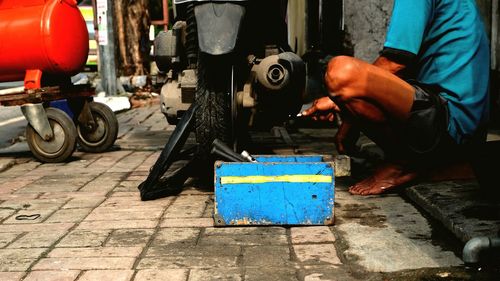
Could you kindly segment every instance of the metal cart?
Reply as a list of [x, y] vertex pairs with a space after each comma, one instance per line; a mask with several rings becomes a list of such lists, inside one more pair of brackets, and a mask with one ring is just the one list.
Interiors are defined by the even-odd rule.
[[[78, 143], [82, 150], [89, 152], [102, 152], [108, 150], [115, 142], [118, 132], [118, 123], [114, 112], [105, 104], [94, 102], [92, 97], [96, 92], [88, 85], [70, 85], [66, 86], [43, 87], [38, 89], [27, 89], [23, 87], [0, 90], [0, 105], [7, 106], [21, 106], [22, 112], [29, 123], [26, 129], [26, 138], [30, 149], [35, 157], [42, 162], [62, 162], [72, 155]], [[64, 106], [57, 105], [56, 101], [68, 105]]]

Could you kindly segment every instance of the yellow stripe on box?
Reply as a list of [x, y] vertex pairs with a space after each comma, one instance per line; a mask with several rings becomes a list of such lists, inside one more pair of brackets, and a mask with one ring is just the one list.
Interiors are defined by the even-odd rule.
[[257, 184], [278, 182], [297, 183], [332, 183], [332, 176], [320, 175], [284, 175], [280, 176], [228, 176], [220, 178], [221, 184]]

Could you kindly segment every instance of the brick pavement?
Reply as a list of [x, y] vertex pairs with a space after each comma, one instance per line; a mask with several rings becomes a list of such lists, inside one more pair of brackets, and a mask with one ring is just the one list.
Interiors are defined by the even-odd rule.
[[[78, 152], [65, 164], [41, 164], [32, 158], [25, 143], [17, 143], [15, 152], [0, 153], [0, 280], [256, 280], [260, 281], [285, 280], [433, 280], [438, 276], [448, 276], [457, 280], [478, 280], [462, 267], [455, 248], [447, 244], [448, 237], [436, 238], [436, 230], [420, 212], [397, 194], [363, 198], [349, 195], [346, 188], [353, 179], [339, 180], [336, 184], [335, 227], [274, 227], [214, 228], [212, 219], [213, 205], [213, 192], [199, 188], [195, 180], [188, 180], [181, 195], [148, 202], [140, 202], [137, 187], [146, 177], [173, 128], [167, 124], [156, 105], [119, 113], [120, 130], [116, 149], [102, 154], [90, 154]], [[300, 146], [292, 148], [269, 134], [251, 134], [255, 145], [248, 148], [252, 153], [303, 154], [328, 154], [334, 151], [332, 129], [302, 128], [291, 132], [293, 140]], [[192, 135], [187, 142], [195, 141]]]
[[211, 216], [213, 208], [213, 193], [197, 189], [194, 183], [188, 184], [179, 196], [144, 202], [140, 201], [137, 186], [146, 176], [165, 142], [164, 138], [171, 129], [155, 107], [128, 111], [119, 115], [121, 127], [118, 143], [122, 149], [99, 154], [75, 153], [70, 162], [58, 164], [40, 164], [28, 155], [12, 158], [15, 165], [8, 164], [0, 176], [0, 280], [168, 280], [172, 281], [199, 280], [345, 280], [351, 278], [337, 253], [335, 229], [329, 227], [293, 228], [274, 227], [214, 228]]

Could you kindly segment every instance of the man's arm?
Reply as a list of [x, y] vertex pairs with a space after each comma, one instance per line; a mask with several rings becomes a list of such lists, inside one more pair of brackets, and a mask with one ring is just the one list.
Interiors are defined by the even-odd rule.
[[[354, 124], [348, 118], [344, 118], [342, 123], [335, 137], [335, 142], [339, 153], [343, 154], [351, 152], [355, 149], [355, 143], [359, 136], [359, 128]], [[373, 64], [374, 65], [390, 72], [396, 75], [406, 68], [406, 65], [396, 62], [382, 55], [377, 58]]]
[[398, 73], [399, 73], [406, 68], [406, 65], [401, 63], [396, 62], [382, 55], [377, 58], [373, 64], [374, 65], [381, 68], [386, 70], [394, 74], [399, 76]]

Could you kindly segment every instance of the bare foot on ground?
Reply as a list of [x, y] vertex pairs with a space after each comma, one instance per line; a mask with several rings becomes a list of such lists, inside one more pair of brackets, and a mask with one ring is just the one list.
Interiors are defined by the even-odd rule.
[[414, 171], [410, 171], [400, 164], [388, 163], [376, 169], [374, 174], [349, 188], [349, 192], [354, 195], [374, 195], [381, 194], [404, 184], [409, 182], [417, 177], [418, 173]]

